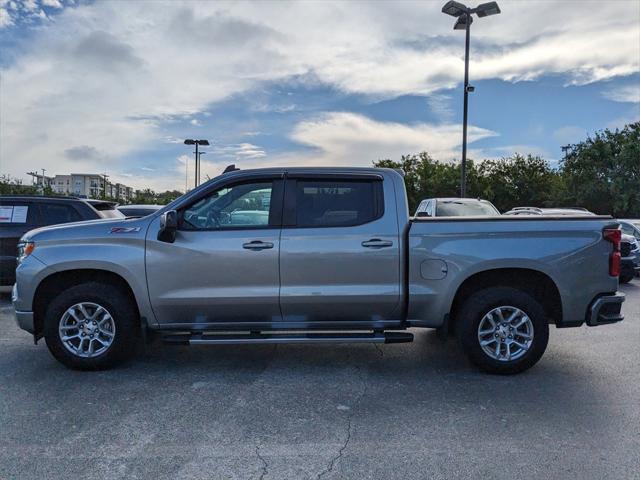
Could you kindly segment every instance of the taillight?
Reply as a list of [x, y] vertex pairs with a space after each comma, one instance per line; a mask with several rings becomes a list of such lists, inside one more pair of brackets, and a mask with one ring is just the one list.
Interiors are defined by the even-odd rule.
[[620, 229], [604, 229], [603, 234], [604, 239], [605, 239], [613, 244], [613, 250], [610, 255], [609, 270], [609, 274], [616, 277], [620, 275], [620, 271], [621, 255], [620, 250], [621, 234], [622, 234]]

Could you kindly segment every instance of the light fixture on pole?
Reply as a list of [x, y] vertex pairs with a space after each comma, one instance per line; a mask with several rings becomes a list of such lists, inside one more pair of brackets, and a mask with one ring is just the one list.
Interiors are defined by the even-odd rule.
[[468, 93], [472, 92], [476, 89], [469, 83], [469, 57], [470, 35], [470, 27], [473, 21], [472, 15], [475, 14], [480, 18], [501, 13], [500, 9], [497, 2], [490, 2], [481, 4], [474, 8], [470, 8], [461, 3], [451, 0], [446, 3], [442, 8], [442, 12], [449, 15], [457, 18], [456, 22], [454, 26], [454, 30], [466, 30], [465, 49], [464, 97], [463, 118], [463, 139], [462, 150], [461, 173], [461, 181], [460, 196], [465, 198], [466, 190], [466, 165], [467, 143], [468, 103]]
[[184, 145], [195, 145], [195, 187], [199, 186], [200, 180], [200, 157], [198, 149], [200, 145], [206, 146], [210, 145], [208, 140], [204, 139], [201, 140], [188, 139], [184, 140]]

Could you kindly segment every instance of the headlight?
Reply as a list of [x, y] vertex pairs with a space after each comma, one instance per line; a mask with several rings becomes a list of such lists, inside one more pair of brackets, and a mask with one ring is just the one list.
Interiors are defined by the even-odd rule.
[[35, 247], [35, 243], [30, 241], [25, 242], [20, 242], [18, 245], [18, 250], [17, 263], [19, 264], [23, 261], [34, 251]]

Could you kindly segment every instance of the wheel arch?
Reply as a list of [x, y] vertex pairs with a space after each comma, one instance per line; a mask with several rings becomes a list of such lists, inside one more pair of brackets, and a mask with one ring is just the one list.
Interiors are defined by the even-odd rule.
[[556, 325], [562, 322], [563, 314], [562, 303], [559, 290], [553, 279], [547, 274], [538, 270], [527, 268], [496, 268], [475, 273], [467, 278], [460, 284], [452, 301], [450, 312], [450, 325], [454, 330], [458, 314], [462, 305], [467, 298], [476, 292], [491, 287], [512, 287], [529, 293], [543, 306], [548, 322]]
[[38, 339], [43, 335], [44, 327], [44, 320], [47, 307], [56, 296], [65, 290], [74, 286], [90, 282], [99, 282], [115, 286], [128, 296], [137, 316], [140, 317], [140, 309], [133, 290], [131, 286], [127, 280], [117, 273], [108, 270], [92, 269], [72, 269], [56, 272], [51, 274], [46, 277], [40, 282], [35, 291], [33, 304], [34, 324], [34, 334]]

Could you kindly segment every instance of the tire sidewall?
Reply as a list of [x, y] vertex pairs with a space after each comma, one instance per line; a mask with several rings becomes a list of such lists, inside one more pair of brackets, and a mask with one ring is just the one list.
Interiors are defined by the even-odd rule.
[[[112, 367], [129, 356], [134, 348], [137, 334], [135, 309], [131, 308], [131, 302], [122, 291], [114, 286], [95, 283], [88, 283], [72, 287], [58, 295], [50, 304], [45, 315], [45, 341], [50, 351], [55, 358], [70, 368], [85, 370], [97, 370]], [[58, 333], [59, 322], [68, 308], [80, 302], [89, 302], [97, 304], [106, 309], [112, 317], [115, 324], [115, 335], [112, 343], [106, 351], [94, 357], [87, 358], [76, 356], [65, 347]]]
[[[531, 367], [540, 359], [547, 347], [549, 331], [548, 323], [542, 305], [531, 295], [523, 291], [509, 287], [493, 287], [475, 293], [465, 302], [460, 312], [458, 326], [458, 338], [463, 350], [472, 362], [489, 373], [502, 374], [509, 374], [518, 373]], [[534, 333], [532, 344], [527, 352], [521, 357], [515, 360], [506, 362], [493, 359], [485, 353], [480, 344], [478, 337], [478, 329], [480, 322], [489, 311], [502, 306], [510, 306], [519, 308], [529, 317], [533, 325]]]

